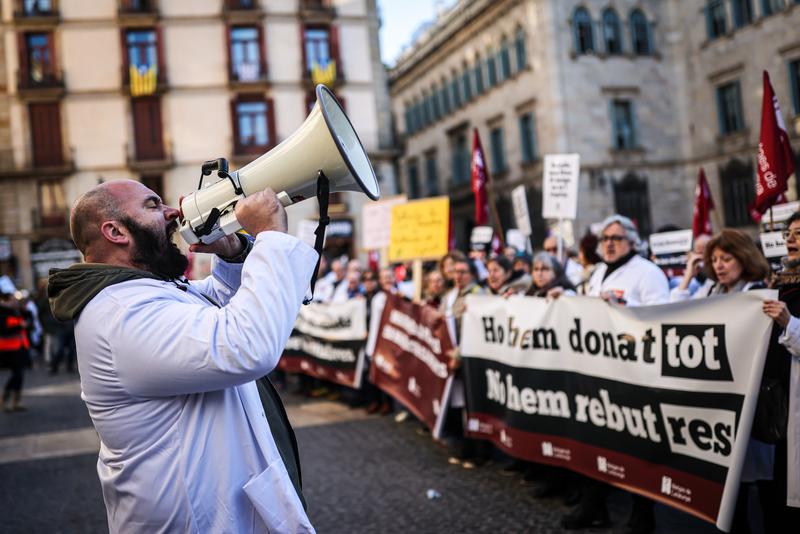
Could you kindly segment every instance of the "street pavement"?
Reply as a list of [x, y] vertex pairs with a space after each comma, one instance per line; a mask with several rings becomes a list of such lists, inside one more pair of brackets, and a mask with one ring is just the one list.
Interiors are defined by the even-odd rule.
[[[353, 410], [338, 402], [309, 400], [286, 393], [287, 410], [297, 432], [302, 461], [304, 489], [311, 519], [320, 533], [447, 533], [451, 532], [498, 533], [560, 533], [558, 519], [568, 508], [558, 499], [534, 499], [518, 477], [502, 477], [500, 460], [472, 471], [448, 464], [449, 451], [417, 430], [421, 427], [412, 419], [397, 424], [392, 417], [367, 416], [362, 408]], [[28, 373], [24, 399], [28, 412], [0, 415], [0, 533], [90, 533], [107, 531], [105, 511], [95, 469], [98, 441], [80, 396], [77, 375], [49, 376], [39, 369]], [[712, 533], [717, 529], [689, 515], [658, 505], [656, 510], [659, 533]], [[612, 522], [621, 525], [631, 501], [619, 491], [610, 497]], [[429, 489], [441, 497], [428, 498]], [[612, 532], [596, 529], [590, 532]]]

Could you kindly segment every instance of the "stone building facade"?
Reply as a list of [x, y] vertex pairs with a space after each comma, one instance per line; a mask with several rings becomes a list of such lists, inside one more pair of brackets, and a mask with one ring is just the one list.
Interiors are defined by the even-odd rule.
[[[207, 160], [225, 156], [235, 170], [288, 138], [303, 122], [314, 101], [313, 84], [323, 78], [341, 100], [371, 158], [384, 190], [391, 194], [394, 188], [392, 125], [383, 111], [389, 99], [377, 41], [379, 23], [375, 0], [67, 0], [2, 0], [1, 82], [6, 79], [0, 99], [0, 140], [8, 130], [0, 173], [0, 203], [4, 214], [19, 208], [16, 227], [4, 216], [1, 232], [12, 240], [18, 282], [28, 287], [58, 255], [34, 256], [63, 246], [68, 249], [68, 210], [75, 198], [100, 181], [127, 178], [141, 180], [171, 204], [197, 187], [200, 165]], [[357, 235], [362, 198], [355, 194], [341, 194], [335, 199], [334, 216], [349, 222]], [[289, 208], [291, 231], [300, 219], [317, 217], [314, 201]], [[346, 252], [358, 252], [352, 244]]]
[[[549, 224], [537, 215], [541, 209], [542, 155], [550, 153], [578, 153], [581, 157], [578, 215], [573, 227], [577, 238], [593, 223], [616, 211], [633, 217], [645, 235], [669, 223], [685, 228], [691, 224], [692, 196], [699, 168], [704, 166], [717, 201], [718, 225], [746, 226], [750, 222], [740, 214], [753, 181], [761, 102], [761, 69], [769, 69], [788, 123], [795, 123], [798, 80], [794, 63], [800, 43], [794, 30], [800, 20], [800, 8], [794, 0], [703, 0], [462, 0], [445, 13], [401, 57], [390, 74], [390, 89], [398, 132], [402, 135], [403, 153], [399, 165], [403, 183], [410, 196], [449, 194], [453, 206], [456, 237], [463, 247], [472, 225], [472, 195], [468, 178], [472, 128], [478, 129], [492, 172], [503, 228], [514, 227], [509, 191], [519, 184], [526, 185], [536, 245], [540, 242]], [[718, 3], [730, 19], [743, 3], [750, 5], [750, 18], [714, 34]], [[740, 110], [745, 110], [741, 125], [736, 121], [736, 93], [727, 86], [739, 79]]]

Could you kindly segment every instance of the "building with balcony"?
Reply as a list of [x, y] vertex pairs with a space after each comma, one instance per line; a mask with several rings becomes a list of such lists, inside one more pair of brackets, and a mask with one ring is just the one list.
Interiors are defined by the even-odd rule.
[[451, 197], [457, 242], [465, 247], [472, 224], [473, 198], [470, 186], [471, 129], [478, 129], [489, 162], [503, 228], [514, 227], [509, 191], [519, 184], [526, 185], [536, 245], [554, 222], [541, 220], [542, 155], [550, 153], [580, 153], [581, 163], [577, 220], [567, 233], [581, 234], [593, 223], [616, 211], [631, 217], [645, 235], [668, 223], [688, 228], [691, 223], [693, 192], [701, 165], [709, 177], [719, 217], [716, 225], [747, 226], [750, 222], [745, 207], [753, 195], [761, 103], [761, 69], [769, 69], [788, 124], [797, 117], [799, 45], [794, 29], [800, 21], [800, 2], [793, 0], [643, 0], [461, 0], [439, 17], [400, 58], [390, 73], [392, 107], [403, 149], [399, 167], [404, 188], [411, 197], [445, 193]]
[[[196, 187], [202, 162], [226, 156], [234, 170], [279, 144], [301, 125], [314, 101], [314, 82], [322, 82], [336, 91], [371, 158], [385, 192], [394, 191], [393, 147], [385, 73], [379, 59], [377, 14], [374, 0], [26, 0], [2, 0], [0, 55], [0, 140], [7, 139], [0, 155], [0, 200], [4, 213], [19, 213], [13, 224], [0, 227], [0, 235], [10, 239], [14, 253], [7, 263], [21, 285], [31, 287], [46, 267], [35, 265], [38, 252], [52, 252], [56, 244], [68, 247], [68, 211], [75, 198], [100, 181], [127, 178], [141, 181], [173, 205]], [[356, 194], [340, 194], [333, 199], [332, 213], [358, 230], [362, 199]], [[317, 217], [313, 200], [290, 208], [290, 232], [300, 219]], [[352, 239], [341, 252], [358, 253]]]

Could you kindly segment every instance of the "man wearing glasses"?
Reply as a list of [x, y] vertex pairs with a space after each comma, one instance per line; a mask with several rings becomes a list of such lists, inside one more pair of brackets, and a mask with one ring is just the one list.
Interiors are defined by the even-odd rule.
[[[669, 302], [669, 287], [667, 278], [660, 268], [638, 254], [641, 244], [637, 229], [629, 218], [614, 214], [603, 221], [600, 239], [600, 252], [604, 262], [597, 267], [589, 281], [587, 295], [602, 298], [609, 302], [629, 306], [645, 306]], [[562, 518], [562, 526], [567, 530], [590, 527], [605, 527], [610, 524], [605, 501], [608, 486], [587, 478], [583, 486], [581, 502], [574, 510]], [[652, 500], [634, 495], [632, 511], [625, 532], [643, 533], [652, 531], [655, 526]]]

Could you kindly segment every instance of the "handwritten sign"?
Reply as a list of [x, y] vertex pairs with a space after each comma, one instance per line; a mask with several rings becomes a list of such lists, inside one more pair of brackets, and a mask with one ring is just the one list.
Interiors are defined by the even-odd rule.
[[513, 210], [518, 230], [525, 236], [529, 237], [532, 233], [525, 186], [521, 185], [514, 188], [511, 193]]
[[580, 154], [564, 154], [562, 155], [546, 155], [544, 159], [543, 209], [542, 217], [546, 219], [575, 219], [577, 214], [577, 195], [580, 166]]
[[364, 203], [362, 210], [362, 248], [365, 250], [378, 250], [389, 246], [390, 242], [391, 215], [392, 209], [395, 205], [407, 203], [407, 198], [404, 194], [374, 202]]
[[389, 250], [389, 258], [390, 262], [406, 261], [416, 259], [437, 259], [448, 252], [449, 208], [449, 197], [437, 197], [436, 198], [414, 201], [393, 206], [391, 213], [391, 226]]

